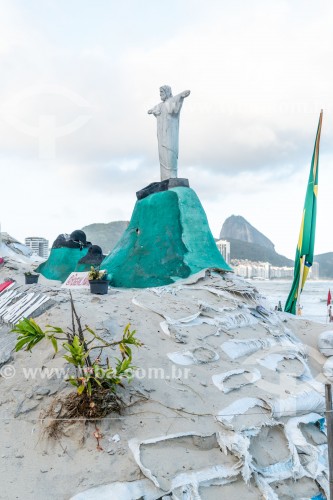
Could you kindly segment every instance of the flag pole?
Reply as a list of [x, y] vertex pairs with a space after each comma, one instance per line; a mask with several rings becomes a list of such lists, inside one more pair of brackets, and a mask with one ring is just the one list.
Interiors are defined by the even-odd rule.
[[326, 410], [325, 415], [326, 419], [327, 435], [328, 459], [328, 473], [330, 498], [333, 499], [333, 431], [332, 433], [333, 425], [332, 402], [332, 388], [331, 384], [325, 384], [325, 390]]
[[302, 285], [304, 269], [305, 256], [303, 255], [300, 260], [301, 261], [300, 266], [300, 272], [298, 288], [297, 294], [296, 307], [296, 315], [301, 315], [299, 314], [300, 308], [300, 297], [302, 289]]

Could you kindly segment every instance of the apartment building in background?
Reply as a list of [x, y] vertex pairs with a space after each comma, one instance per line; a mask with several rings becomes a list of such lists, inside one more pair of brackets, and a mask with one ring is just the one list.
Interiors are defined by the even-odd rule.
[[40, 237], [29, 237], [25, 238], [25, 245], [30, 248], [33, 253], [41, 257], [46, 259], [48, 258], [49, 250], [49, 241], [44, 238]]

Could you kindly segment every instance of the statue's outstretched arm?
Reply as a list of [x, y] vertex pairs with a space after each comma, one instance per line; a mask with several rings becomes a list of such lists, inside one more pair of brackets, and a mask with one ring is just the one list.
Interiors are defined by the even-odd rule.
[[157, 116], [161, 114], [161, 111], [159, 106], [158, 105], [154, 107], [149, 110], [148, 109], [148, 114], [154, 114], [154, 116]]
[[190, 90], [186, 90], [184, 91], [179, 95], [183, 98], [185, 98], [189, 96], [191, 91]]

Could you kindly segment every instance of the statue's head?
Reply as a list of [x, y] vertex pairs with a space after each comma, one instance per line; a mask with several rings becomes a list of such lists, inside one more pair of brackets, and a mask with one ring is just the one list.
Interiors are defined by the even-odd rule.
[[160, 87], [160, 96], [162, 101], [164, 101], [169, 98], [173, 96], [172, 95], [171, 87], [167, 85], [165, 85]]

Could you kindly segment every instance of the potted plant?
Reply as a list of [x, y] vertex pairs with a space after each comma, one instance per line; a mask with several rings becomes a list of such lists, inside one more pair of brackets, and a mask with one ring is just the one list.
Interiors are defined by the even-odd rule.
[[25, 284], [33, 284], [38, 282], [39, 274], [37, 273], [31, 272], [29, 271], [24, 273], [25, 277]]
[[109, 280], [107, 279], [107, 275], [106, 271], [102, 271], [97, 268], [91, 265], [91, 269], [88, 274], [88, 281], [89, 279], [90, 289], [91, 293], [96, 294], [107, 294], [108, 292]]

